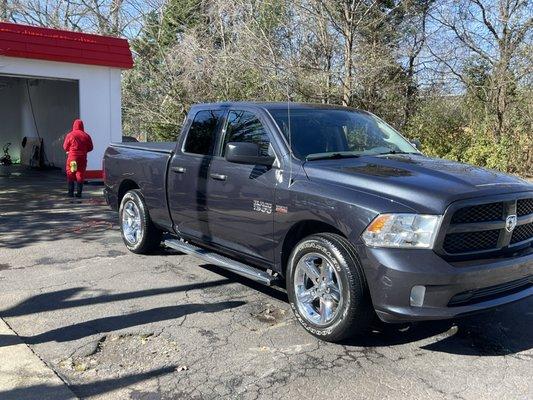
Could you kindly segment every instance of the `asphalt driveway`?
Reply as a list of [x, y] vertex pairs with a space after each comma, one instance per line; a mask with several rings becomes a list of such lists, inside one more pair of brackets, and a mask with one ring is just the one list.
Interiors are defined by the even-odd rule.
[[[439, 398], [468, 399], [533, 399], [533, 299], [453, 322], [426, 323], [381, 329], [339, 345], [318, 341], [298, 326], [290, 311], [283, 290], [264, 287], [212, 266], [203, 264], [195, 258], [164, 249], [152, 257], [130, 254], [122, 244], [114, 213], [108, 210], [101, 196], [101, 187], [87, 186], [86, 197], [80, 202], [71, 202], [63, 196], [63, 179], [57, 173], [35, 173], [0, 178], [0, 316], [33, 351], [64, 380], [78, 397], [94, 399], [205, 399], [225, 398], [244, 399], [416, 399]], [[9, 335], [0, 335], [0, 346], [6, 346], [15, 339]], [[15, 395], [0, 391], [0, 398]]]

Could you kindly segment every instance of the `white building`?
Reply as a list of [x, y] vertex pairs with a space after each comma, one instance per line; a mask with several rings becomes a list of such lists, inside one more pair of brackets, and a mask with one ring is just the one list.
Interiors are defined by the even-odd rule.
[[[131, 52], [127, 41], [123, 39], [0, 22], [0, 149], [8, 142], [12, 143], [9, 151], [13, 161], [21, 158], [23, 138], [29, 138], [24, 142], [39, 143], [42, 138], [43, 149], [40, 160], [44, 165], [64, 168], [66, 157], [62, 147], [64, 136], [71, 128], [74, 118], [80, 118], [84, 121], [85, 129], [92, 137], [94, 144], [94, 151], [88, 155], [87, 179], [100, 178], [103, 153], [110, 142], [122, 141], [121, 116], [121, 70], [133, 67]], [[26, 148], [23, 153], [28, 154], [30, 150]]]

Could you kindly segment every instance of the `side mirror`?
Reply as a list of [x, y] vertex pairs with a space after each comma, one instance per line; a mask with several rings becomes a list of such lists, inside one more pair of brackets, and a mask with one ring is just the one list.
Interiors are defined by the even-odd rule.
[[417, 138], [413, 139], [409, 142], [418, 150], [421, 150], [421, 141]]
[[260, 149], [258, 144], [246, 142], [230, 142], [226, 144], [225, 153], [225, 159], [230, 162], [242, 164], [259, 165], [270, 167], [276, 158], [269, 156], [264, 156], [260, 155]]

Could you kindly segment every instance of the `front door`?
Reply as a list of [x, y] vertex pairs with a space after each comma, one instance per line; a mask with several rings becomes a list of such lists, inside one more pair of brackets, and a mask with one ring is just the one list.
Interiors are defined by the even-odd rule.
[[230, 163], [223, 158], [227, 142], [252, 142], [258, 144], [263, 154], [275, 155], [270, 135], [259, 117], [251, 111], [235, 110], [229, 110], [223, 131], [224, 138], [217, 157], [212, 158], [209, 174], [208, 189], [208, 215], [213, 241], [220, 245], [246, 254], [259, 261], [264, 261], [269, 263], [273, 262], [273, 221], [275, 208], [274, 203], [276, 183], [276, 169], [271, 167]]
[[204, 241], [211, 241], [210, 223], [207, 212], [207, 189], [210, 165], [216, 144], [217, 132], [223, 111], [214, 109], [215, 110], [201, 110], [195, 115], [184, 140], [182, 148], [177, 150], [170, 162], [167, 185], [169, 208], [175, 229], [184, 235], [200, 239]]

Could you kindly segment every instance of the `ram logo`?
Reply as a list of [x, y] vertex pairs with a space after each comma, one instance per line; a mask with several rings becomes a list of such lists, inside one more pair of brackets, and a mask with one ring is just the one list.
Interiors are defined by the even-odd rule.
[[505, 222], [505, 227], [506, 229], [509, 233], [513, 231], [515, 228], [517, 224], [517, 215], [508, 215]]

